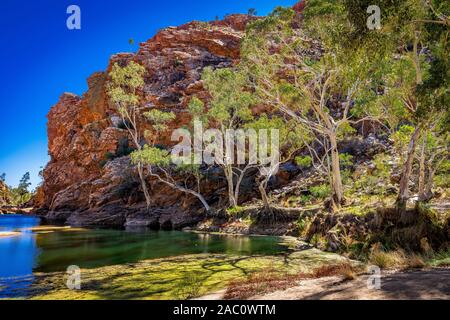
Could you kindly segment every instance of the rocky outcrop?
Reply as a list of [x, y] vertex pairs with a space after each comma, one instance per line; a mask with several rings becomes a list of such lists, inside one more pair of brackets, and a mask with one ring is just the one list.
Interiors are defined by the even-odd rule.
[[[191, 120], [187, 112], [187, 106], [193, 94], [204, 100], [208, 97], [201, 80], [201, 73], [205, 67], [223, 68], [235, 65], [239, 61], [241, 40], [248, 22], [258, 18], [238, 13], [210, 23], [196, 21], [177, 27], [169, 27], [160, 31], [152, 38], [140, 44], [136, 53], [119, 53], [112, 56], [105, 71], [95, 73], [88, 78], [88, 91], [81, 96], [65, 92], [48, 113], [48, 149], [51, 160], [43, 171], [44, 181], [33, 199], [39, 213], [46, 218], [61, 220], [73, 224], [145, 226], [159, 228], [181, 228], [201, 220], [204, 214], [197, 199], [154, 181], [148, 181], [152, 200], [150, 209], [143, 205], [144, 200], [136, 174], [128, 155], [132, 145], [115, 108], [110, 104], [106, 92], [109, 72], [115, 63], [125, 64], [133, 60], [146, 68], [145, 87], [139, 92], [141, 112], [155, 108], [176, 113], [176, 119], [169, 125], [171, 129], [180, 128]], [[201, 186], [209, 202], [219, 204], [226, 199], [224, 180], [212, 172], [210, 179]], [[171, 146], [170, 135], [158, 136], [156, 144]], [[250, 182], [243, 181], [242, 191], [248, 184], [249, 191], [241, 200], [249, 200], [252, 186]], [[300, 14], [305, 5], [301, 4], [293, 8]], [[145, 131], [146, 122], [142, 121], [141, 125]], [[291, 175], [285, 172], [285, 178]]]
[[6, 184], [1, 180], [0, 181], [0, 206], [9, 205], [10, 203], [9, 194], [9, 190]]
[[[44, 170], [44, 182], [34, 199], [36, 207], [42, 208], [41, 213], [50, 219], [58, 219], [74, 224], [149, 226], [169, 228], [180, 228], [198, 221], [201, 214], [197, 200], [150, 181], [153, 204], [149, 210], [142, 206], [142, 197], [135, 173], [125, 150], [130, 149], [127, 133], [120, 125], [121, 121], [106, 95], [108, 72], [114, 63], [137, 62], [146, 68], [145, 86], [140, 94], [142, 112], [154, 108], [176, 113], [176, 119], [170, 124], [171, 128], [179, 128], [190, 121], [186, 111], [189, 100], [194, 94], [202, 98], [207, 96], [200, 78], [203, 69], [208, 66], [218, 68], [231, 66], [238, 61], [240, 42], [249, 19], [256, 19], [245, 15], [230, 15], [223, 20], [209, 23], [193, 22], [177, 27], [170, 27], [160, 31], [154, 37], [140, 45], [136, 53], [120, 53], [112, 56], [106, 71], [94, 73], [88, 80], [88, 91], [82, 96], [64, 93], [48, 113], [48, 149], [51, 159]], [[159, 137], [157, 143], [171, 145], [170, 135]], [[211, 194], [220, 194], [220, 186], [211, 184]]]

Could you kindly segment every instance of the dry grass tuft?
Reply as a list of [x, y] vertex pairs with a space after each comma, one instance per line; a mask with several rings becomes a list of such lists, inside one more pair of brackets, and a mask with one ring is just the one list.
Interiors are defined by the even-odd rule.
[[407, 253], [403, 250], [399, 249], [392, 251], [384, 251], [379, 244], [375, 244], [372, 249], [369, 258], [370, 263], [374, 264], [381, 268], [399, 268], [403, 269], [418, 268], [423, 268], [426, 264], [423, 259], [419, 255], [412, 253]]
[[313, 276], [314, 278], [318, 278], [332, 276], [343, 276], [345, 280], [352, 280], [356, 278], [357, 274], [357, 269], [354, 267], [349, 263], [341, 263], [343, 264], [329, 265], [325, 265], [318, 268], [314, 271]]
[[325, 277], [334, 276], [343, 276], [345, 280], [352, 280], [356, 278], [357, 274], [357, 269], [353, 267], [350, 263], [341, 263], [339, 264], [325, 265], [320, 267], [309, 273], [287, 274], [280, 274], [279, 272], [272, 270], [267, 270], [252, 274], [245, 280], [234, 281], [230, 283], [224, 295], [224, 299], [247, 299], [253, 296], [286, 289], [295, 286], [297, 282], [301, 280]]
[[296, 281], [310, 277], [311, 275], [301, 273], [297, 274], [281, 274], [273, 270], [266, 270], [249, 275], [248, 280], [239, 280], [230, 282], [223, 298], [232, 300], [239, 299], [246, 299], [252, 296], [289, 288], [294, 285]]

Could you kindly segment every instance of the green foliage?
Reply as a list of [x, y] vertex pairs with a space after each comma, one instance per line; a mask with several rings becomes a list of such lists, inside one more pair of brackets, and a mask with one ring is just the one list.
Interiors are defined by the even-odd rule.
[[340, 15], [344, 15], [344, 9], [343, 1], [339, 0], [310, 0], [305, 8], [303, 13], [306, 20], [312, 19], [316, 17], [320, 17]]
[[4, 173], [3, 172], [0, 176], [0, 181], [5, 182], [6, 178], [6, 174]]
[[304, 156], [299, 156], [295, 157], [295, 163], [302, 168], [307, 168], [311, 167], [312, 163], [312, 157], [308, 155]]
[[286, 202], [289, 207], [295, 207], [302, 206], [306, 205], [311, 204], [313, 198], [311, 195], [307, 194], [301, 194], [300, 196], [292, 195], [294, 196], [289, 196], [289, 197]]
[[324, 250], [327, 248], [328, 242], [327, 238], [324, 236], [320, 234], [317, 233], [313, 235], [309, 242], [314, 246], [320, 249]]
[[31, 185], [30, 178], [30, 173], [28, 172], [26, 172], [22, 177], [19, 182], [19, 184], [17, 188], [18, 193], [21, 195], [23, 195], [29, 193], [28, 189]]
[[200, 121], [204, 124], [208, 124], [208, 116], [205, 110], [205, 105], [202, 100], [201, 101], [198, 97], [194, 96], [195, 97], [192, 97], [188, 105], [188, 109], [193, 121]]
[[24, 204], [30, 200], [32, 198], [33, 194], [29, 189], [31, 185], [29, 172], [26, 172], [22, 177], [17, 187], [13, 188], [8, 188], [7, 193], [9, 194], [4, 195], [12, 205], [20, 206]]
[[145, 145], [141, 150], [137, 150], [131, 153], [131, 161], [135, 164], [140, 163], [153, 166], [160, 166], [164, 167], [169, 166], [170, 162], [170, 153], [166, 150], [162, 150], [158, 148]]
[[314, 219], [315, 218], [309, 217], [305, 217], [299, 216], [298, 220], [297, 221], [297, 225], [299, 233], [299, 236], [304, 238], [307, 234], [310, 227]]
[[324, 45], [328, 47], [339, 45], [343, 48], [349, 33], [351, 29], [349, 24], [345, 22], [345, 17], [343, 1], [339, 0], [314, 0], [308, 1], [308, 5], [306, 6], [304, 11], [305, 23], [308, 33], [317, 35], [317, 38], [321, 40]]
[[145, 73], [145, 68], [131, 60], [125, 67], [121, 67], [118, 63], [114, 64], [110, 73], [109, 72], [110, 80], [108, 87], [108, 95], [113, 103], [117, 104], [119, 113], [126, 117], [130, 114], [129, 108], [138, 106], [139, 98], [136, 91], [144, 86], [144, 81], [143, 77]]
[[415, 129], [413, 126], [407, 125], [402, 125], [392, 136], [393, 141], [394, 139], [395, 144], [401, 147], [403, 147], [407, 145], [408, 144]]
[[346, 122], [339, 126], [337, 135], [339, 139], [349, 138], [349, 136], [350, 136], [357, 132], [357, 130], [351, 126], [348, 122]]
[[245, 207], [238, 206], [234, 206], [226, 209], [227, 214], [231, 216], [235, 216], [245, 211]]
[[345, 167], [349, 167], [353, 165], [353, 156], [350, 154], [345, 153], [341, 153], [340, 155], [339, 153], [340, 164], [341, 166], [345, 168]]
[[434, 267], [450, 267], [450, 247], [449, 249], [440, 251], [441, 252], [435, 253], [434, 253], [428, 262], [428, 264]]
[[[394, 141], [394, 144], [398, 152], [402, 157], [403, 155], [403, 154], [406, 150], [406, 148], [408, 145], [412, 135], [415, 130], [414, 126], [408, 125], [401, 125], [398, 130], [391, 135], [391, 139]], [[402, 158], [401, 157], [400, 161], [403, 162]]]
[[175, 298], [182, 300], [191, 299], [197, 297], [201, 291], [202, 287], [202, 282], [204, 281], [204, 277], [201, 272], [194, 273], [194, 272], [186, 273], [183, 277], [180, 283], [180, 285], [175, 292]]
[[[373, 163], [375, 167], [373, 170], [366, 172], [359, 177], [354, 183], [353, 188], [352, 187], [353, 192], [363, 191], [368, 194], [384, 196], [387, 194], [387, 188], [390, 184], [391, 170], [391, 163], [390, 165], [391, 158], [389, 155], [382, 153], [375, 156], [373, 160]], [[381, 200], [385, 200], [382, 197]]]
[[174, 113], [172, 112], [167, 112], [161, 111], [157, 109], [153, 109], [149, 111], [144, 113], [143, 115], [149, 120], [152, 125], [153, 129], [156, 133], [161, 133], [167, 130], [168, 128], [167, 123], [174, 120], [176, 117]]
[[230, 129], [238, 120], [247, 121], [252, 119], [252, 114], [250, 108], [254, 101], [251, 93], [244, 90], [247, 84], [247, 78], [241, 73], [225, 68], [214, 70], [209, 67], [204, 70], [202, 75], [202, 79], [206, 88], [210, 94], [212, 98], [210, 102], [210, 107], [207, 114], [209, 119], [223, 125]]
[[185, 175], [192, 174], [199, 178], [201, 175], [199, 165], [193, 164], [192, 165], [193, 161], [186, 161], [186, 163], [181, 163], [174, 165], [171, 161], [171, 155], [169, 151], [147, 145], [146, 145], [140, 150], [136, 150], [131, 153], [131, 160], [133, 164], [141, 163], [148, 166], [155, 167], [164, 168], [168, 174], [176, 173], [180, 175]]
[[348, 186], [352, 184], [353, 184], [352, 173], [353, 172], [349, 169], [343, 169], [345, 170], [341, 170], [341, 174], [342, 182], [344, 186]]
[[317, 199], [323, 199], [331, 195], [331, 189], [329, 185], [327, 184], [322, 184], [320, 185], [310, 187], [310, 191], [312, 196]]
[[[271, 130], [278, 130], [279, 142], [279, 148], [285, 152], [282, 156], [289, 157], [293, 153], [303, 147], [305, 141], [309, 141], [311, 137], [307, 137], [307, 130], [306, 130], [296, 122], [292, 120], [288, 121], [278, 116], [273, 116], [269, 117], [265, 112], [252, 122], [248, 122], [244, 127], [247, 129], [252, 129], [258, 132], [265, 129], [270, 134]], [[268, 148], [270, 152], [270, 144]]]
[[448, 171], [437, 174], [436, 175], [434, 178], [434, 183], [436, 187], [446, 188], [450, 188], [450, 170], [446, 170]]
[[267, 34], [276, 30], [281, 30], [289, 32], [290, 26], [289, 26], [295, 16], [295, 12], [292, 8], [276, 7], [266, 18], [256, 20], [252, 22], [247, 25], [247, 34], [252, 36], [256, 36], [258, 34]]
[[175, 119], [175, 114], [172, 112], [165, 112], [155, 109], [150, 110], [152, 111], [146, 112], [145, 111], [144, 116], [151, 122], [155, 124], [164, 123], [171, 121]]

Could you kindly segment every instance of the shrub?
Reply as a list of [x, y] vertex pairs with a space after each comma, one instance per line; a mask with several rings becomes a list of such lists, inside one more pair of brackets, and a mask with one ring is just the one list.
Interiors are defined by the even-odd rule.
[[319, 234], [315, 233], [310, 240], [311, 245], [312, 245], [320, 249], [324, 250], [326, 249], [328, 244], [328, 240], [323, 236]]
[[264, 270], [260, 272], [252, 273], [247, 279], [243, 280], [241, 279], [230, 282], [224, 296], [225, 299], [247, 299], [253, 296], [273, 292], [279, 290], [284, 290], [296, 285], [297, 281], [324, 277], [333, 276], [343, 276], [345, 280], [351, 280], [356, 278], [358, 270], [349, 263], [345, 262], [339, 264], [325, 265], [319, 267], [308, 273], [287, 274], [271, 269]]
[[340, 165], [343, 167], [348, 167], [353, 165], [353, 156], [350, 154], [346, 153], [343, 153], [339, 154], [340, 161]]
[[430, 259], [429, 264], [434, 267], [450, 267], [450, 248], [446, 250], [445, 250], [433, 255], [434, 256]]
[[341, 171], [342, 183], [345, 185], [351, 185], [353, 184], [352, 175], [351, 171], [347, 169], [348, 170], [343, 170]]
[[302, 273], [294, 274], [290, 274], [280, 273], [272, 269], [268, 269], [260, 272], [252, 273], [247, 279], [243, 280], [241, 279], [230, 282], [228, 287], [224, 296], [225, 299], [246, 299], [259, 294], [263, 294], [279, 290], [283, 290], [293, 286], [297, 280], [306, 279], [311, 277], [311, 275]]
[[354, 267], [349, 263], [344, 263], [340, 264], [324, 265], [314, 270], [313, 275], [314, 278], [317, 278], [333, 276], [343, 276], [345, 280], [352, 280], [356, 278], [357, 271], [355, 267]]
[[382, 250], [376, 249], [371, 252], [369, 257], [369, 261], [373, 264], [381, 268], [391, 268], [400, 266], [403, 262], [403, 258], [399, 252], [397, 251], [386, 252]]
[[311, 195], [307, 195], [303, 194], [300, 197], [300, 203], [303, 204], [307, 204], [311, 202]]
[[234, 206], [236, 207], [227, 208], [226, 210], [227, 214], [232, 216], [241, 213], [245, 210], [245, 208], [240, 206]]
[[393, 133], [391, 137], [396, 145], [401, 148], [405, 146], [409, 143], [411, 136], [413, 133], [415, 129], [413, 126], [407, 125], [403, 125], [399, 127], [399, 129], [394, 133]]
[[311, 195], [303, 194], [299, 195], [301, 196], [291, 196], [286, 200], [286, 204], [289, 205], [294, 205], [294, 206], [299, 204], [303, 205], [308, 204], [310, 203], [312, 198]]
[[388, 163], [390, 156], [383, 153], [375, 156], [373, 160], [374, 166], [375, 167], [373, 171], [368, 171], [368, 173], [360, 176], [358, 180], [355, 181], [353, 190], [364, 190], [364, 192], [369, 194], [386, 195], [388, 190], [387, 187], [389, 184], [391, 173], [391, 167]]
[[295, 157], [295, 163], [302, 168], [309, 168], [312, 164], [312, 157], [308, 155], [306, 156], [299, 156]]
[[299, 232], [299, 236], [304, 237], [305, 237], [311, 224], [313, 219], [306, 217], [305, 218], [299, 217], [299, 218], [297, 221], [297, 225]]
[[310, 191], [312, 196], [317, 199], [323, 199], [327, 197], [331, 194], [331, 190], [329, 185], [327, 184], [323, 184], [321, 185], [310, 187]]
[[372, 264], [376, 265], [381, 268], [400, 268], [404, 269], [415, 268], [421, 268], [425, 266], [424, 260], [418, 255], [414, 253], [407, 253], [403, 250], [399, 249], [391, 251], [386, 251], [382, 248], [380, 244], [375, 244], [372, 248], [369, 256], [369, 260]]

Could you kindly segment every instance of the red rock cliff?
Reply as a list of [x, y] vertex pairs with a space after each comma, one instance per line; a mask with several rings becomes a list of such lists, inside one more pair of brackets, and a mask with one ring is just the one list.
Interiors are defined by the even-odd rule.
[[[37, 199], [39, 206], [53, 212], [92, 211], [99, 210], [107, 204], [124, 202], [121, 191], [128, 182], [133, 174], [128, 157], [119, 157], [107, 162], [105, 157], [109, 154], [116, 154], [120, 145], [127, 142], [127, 132], [118, 126], [118, 114], [109, 103], [106, 94], [107, 73], [115, 62], [126, 62], [132, 60], [144, 66], [147, 70], [144, 88], [142, 94], [142, 109], [158, 108], [174, 112], [177, 117], [172, 126], [178, 128], [190, 120], [186, 113], [186, 107], [192, 95], [206, 96], [200, 78], [202, 70], [207, 66], [226, 67], [233, 65], [239, 57], [240, 42], [246, 25], [250, 17], [246, 15], [231, 15], [223, 20], [209, 23], [192, 22], [178, 27], [169, 27], [157, 33], [153, 38], [141, 44], [136, 54], [122, 53], [112, 56], [107, 71], [94, 73], [88, 80], [88, 90], [82, 97], [69, 93], [64, 93], [57, 104], [52, 107], [48, 115], [48, 146], [51, 159], [44, 171], [44, 183]], [[151, 190], [156, 204], [187, 206], [183, 201], [192, 201], [181, 195], [169, 196], [174, 193], [159, 186]], [[128, 202], [139, 202], [138, 195], [128, 197]], [[161, 143], [168, 144], [168, 137], [161, 137]]]
[[[240, 14], [227, 16], [224, 20], [207, 23], [193, 22], [177, 27], [169, 27], [157, 33], [154, 37], [140, 45], [136, 53], [120, 53], [112, 56], [106, 71], [94, 73], [88, 80], [88, 90], [82, 97], [69, 93], [64, 93], [48, 113], [48, 148], [51, 159], [44, 171], [44, 181], [35, 198], [35, 205], [43, 209], [47, 217], [65, 220], [70, 223], [119, 225], [132, 224], [181, 226], [188, 218], [179, 212], [192, 213], [199, 204], [197, 200], [156, 183], [149, 182], [154, 206], [150, 211], [143, 207], [142, 194], [136, 181], [136, 175], [128, 157], [122, 151], [127, 148], [128, 138], [127, 131], [121, 128], [120, 119], [114, 107], [110, 105], [106, 93], [108, 74], [113, 64], [134, 61], [144, 66], [147, 70], [144, 87], [141, 93], [141, 107], [143, 112], [151, 108], [173, 111], [177, 117], [170, 127], [179, 128], [190, 120], [186, 109], [191, 96], [196, 95], [201, 98], [207, 96], [200, 79], [203, 69], [208, 66], [219, 68], [232, 66], [238, 61], [240, 44], [246, 25], [252, 17]], [[210, 184], [202, 187], [217, 198], [223, 186]], [[171, 143], [168, 135], [156, 142], [167, 145]], [[305, 4], [301, 2], [293, 8], [300, 14]]]

